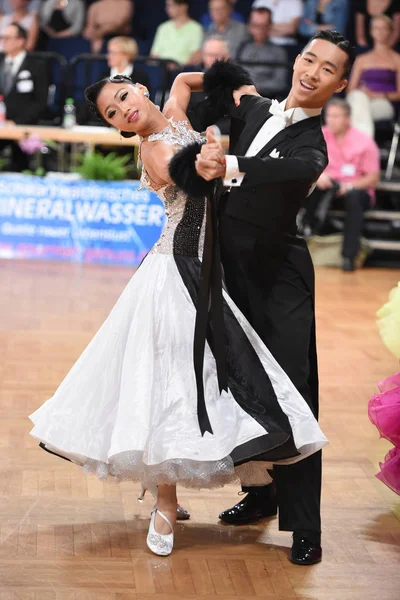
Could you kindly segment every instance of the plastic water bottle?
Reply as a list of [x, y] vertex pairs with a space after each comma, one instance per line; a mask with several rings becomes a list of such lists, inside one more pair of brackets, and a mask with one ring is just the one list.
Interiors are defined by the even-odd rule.
[[0, 127], [4, 127], [5, 126], [6, 118], [6, 106], [4, 102], [4, 98], [1, 94], [0, 97]]
[[67, 98], [65, 102], [64, 108], [63, 127], [67, 129], [73, 128], [76, 124], [76, 111], [73, 98]]

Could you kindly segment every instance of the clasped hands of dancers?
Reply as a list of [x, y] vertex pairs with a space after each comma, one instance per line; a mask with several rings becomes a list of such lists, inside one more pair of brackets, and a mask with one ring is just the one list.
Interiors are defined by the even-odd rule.
[[[172, 553], [176, 518], [190, 517], [177, 503], [176, 485], [206, 489], [240, 481], [247, 497], [219, 517], [228, 524], [243, 524], [279, 513], [279, 529], [294, 532], [291, 560], [298, 564], [313, 564], [321, 559], [320, 533], [321, 448], [328, 442], [318, 425], [318, 381], [315, 339], [313, 266], [305, 242], [296, 236], [296, 211], [328, 163], [320, 121], [320, 111], [331, 95], [344, 89], [353, 60], [350, 44], [334, 31], [317, 33], [294, 62], [291, 92], [281, 105], [258, 95], [246, 70], [230, 62], [216, 62], [207, 73], [179, 74], [162, 112], [150, 101], [146, 88], [121, 75], [102, 80], [85, 90], [89, 107], [102, 121], [119, 129], [123, 136], [140, 135], [141, 185], [159, 194], [169, 219], [161, 236], [130, 281], [105, 322], [52, 397], [31, 416], [34, 426], [31, 433], [45, 450], [81, 465], [85, 471], [104, 479], [141, 481], [156, 497], [147, 538], [148, 547], [159, 556]], [[206, 142], [199, 133], [223, 115], [231, 115], [230, 151], [226, 158], [219, 143], [208, 129]], [[208, 97], [193, 110], [187, 113], [191, 92], [204, 89]], [[221, 286], [221, 262], [226, 288]]]

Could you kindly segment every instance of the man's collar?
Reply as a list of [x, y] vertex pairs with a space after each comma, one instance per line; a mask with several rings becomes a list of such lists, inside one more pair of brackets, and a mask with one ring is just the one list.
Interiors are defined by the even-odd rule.
[[293, 124], [311, 117], [313, 117], [321, 114], [323, 108], [317, 108], [313, 109], [307, 108], [297, 107], [286, 110], [285, 111], [285, 107], [287, 102], [287, 98], [280, 103], [281, 108], [284, 112], [289, 115], [289, 121]]
[[13, 57], [6, 55], [5, 60], [6, 58], [6, 62], [14, 64], [17, 63], [22, 63], [26, 56], [27, 52], [24, 50], [22, 51]]

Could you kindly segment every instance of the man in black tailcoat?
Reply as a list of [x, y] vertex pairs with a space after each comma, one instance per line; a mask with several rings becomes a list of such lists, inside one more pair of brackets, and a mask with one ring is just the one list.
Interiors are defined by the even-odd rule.
[[[292, 86], [288, 98], [281, 103], [260, 97], [252, 86], [245, 86], [235, 93], [236, 108], [228, 109], [234, 122], [242, 121], [239, 136], [231, 137], [230, 153], [225, 157], [221, 146], [208, 129], [207, 139], [196, 159], [196, 173], [207, 181], [222, 180], [226, 190], [220, 201], [220, 239], [222, 260], [228, 292], [312, 409], [314, 415], [318, 417], [318, 381], [315, 330], [314, 297], [314, 269], [305, 241], [296, 236], [296, 216], [300, 207], [327, 165], [327, 151], [321, 128], [321, 111], [328, 99], [345, 88], [354, 57], [350, 45], [338, 32], [322, 31], [310, 40], [294, 64]], [[321, 485], [321, 452], [294, 464], [273, 466], [273, 484], [262, 488], [246, 488], [247, 495], [241, 502], [219, 515], [224, 522], [242, 525], [276, 513], [279, 506], [279, 529], [293, 532], [292, 562], [307, 565], [318, 562], [322, 558], [320, 505]], [[215, 83], [220, 80], [218, 69], [224, 66], [216, 64]]]

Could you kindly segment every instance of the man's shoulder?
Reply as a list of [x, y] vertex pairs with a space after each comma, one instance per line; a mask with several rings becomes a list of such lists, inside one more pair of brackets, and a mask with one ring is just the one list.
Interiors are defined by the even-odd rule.
[[268, 50], [271, 55], [275, 57], [273, 58], [278, 58], [283, 61], [287, 61], [288, 57], [286, 49], [282, 46], [274, 43], [269, 40], [265, 43], [265, 46]]
[[193, 19], [191, 19], [187, 24], [189, 28], [189, 29], [203, 32], [203, 29], [200, 23], [197, 21]]
[[170, 19], [162, 23], [158, 26], [157, 31], [163, 33], [167, 31], [172, 30], [174, 26], [174, 23], [172, 19]]

